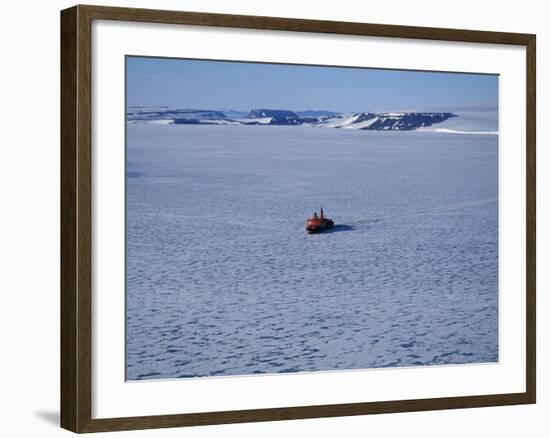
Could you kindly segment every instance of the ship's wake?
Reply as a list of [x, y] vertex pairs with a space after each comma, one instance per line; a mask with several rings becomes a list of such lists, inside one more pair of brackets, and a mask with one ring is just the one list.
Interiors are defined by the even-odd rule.
[[384, 221], [414, 217], [425, 215], [431, 215], [441, 213], [445, 213], [450, 211], [479, 206], [492, 203], [498, 203], [498, 197], [490, 198], [466, 202], [452, 204], [444, 206], [425, 209], [408, 213], [388, 215], [375, 218], [368, 218], [347, 223], [346, 225], [341, 225], [353, 229], [354, 226], [375, 224]]

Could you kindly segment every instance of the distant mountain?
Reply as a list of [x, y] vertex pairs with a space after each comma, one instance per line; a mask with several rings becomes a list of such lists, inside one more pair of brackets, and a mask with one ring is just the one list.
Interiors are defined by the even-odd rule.
[[141, 122], [159, 124], [239, 124], [226, 116], [223, 111], [204, 109], [167, 109], [163, 107], [151, 108], [153, 107], [130, 107], [127, 113], [127, 121], [132, 122]]
[[142, 107], [129, 107], [127, 114], [127, 121], [133, 123], [177, 124], [218, 125], [267, 125], [290, 126], [302, 125], [316, 127], [368, 130], [413, 130], [425, 128], [438, 124], [457, 116], [450, 112], [401, 112], [375, 113], [365, 112], [346, 114], [340, 114], [327, 111], [317, 111], [311, 110], [296, 112], [288, 110], [268, 109], [253, 109], [247, 113], [240, 111], [223, 111], [206, 109], [173, 109], [161, 107], [152, 108]]
[[335, 112], [314, 110], [298, 111], [267, 109], [254, 109], [249, 112], [247, 118], [270, 118], [273, 120], [268, 124], [277, 125], [294, 125], [319, 122], [322, 118], [326, 118], [338, 116], [340, 114]]
[[287, 110], [265, 109], [252, 109], [247, 116], [250, 118], [263, 118], [268, 117], [289, 118], [298, 118], [298, 116], [295, 112]]
[[[297, 125], [302, 124], [302, 122], [297, 114], [292, 111], [287, 110], [265, 109], [252, 109], [249, 113], [247, 117], [249, 120], [244, 123], [249, 124], [258, 124], [281, 125]], [[255, 123], [255, 119], [259, 119], [258, 123]]]
[[452, 117], [456, 117], [456, 115], [450, 112], [438, 113], [422, 113], [418, 112], [408, 113], [363, 113], [365, 112], [348, 115], [341, 115], [323, 120], [319, 124], [327, 127], [368, 130], [413, 130], [426, 127], [440, 123]]

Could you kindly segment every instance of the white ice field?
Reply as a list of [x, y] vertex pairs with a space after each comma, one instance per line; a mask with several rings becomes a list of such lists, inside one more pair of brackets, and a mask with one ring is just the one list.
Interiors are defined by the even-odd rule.
[[[128, 380], [167, 378], [492, 362], [498, 361], [498, 136], [410, 131], [384, 132], [285, 126], [223, 126], [127, 124], [127, 250], [127, 376]], [[321, 206], [337, 225], [332, 232], [309, 236], [304, 230], [304, 220]]]

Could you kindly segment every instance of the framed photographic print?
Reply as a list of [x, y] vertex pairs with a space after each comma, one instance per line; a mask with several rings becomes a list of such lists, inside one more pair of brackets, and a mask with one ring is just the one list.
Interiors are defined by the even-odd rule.
[[76, 6], [61, 12], [61, 255], [61, 426], [76, 433], [535, 403], [535, 35], [524, 34], [87, 6]]

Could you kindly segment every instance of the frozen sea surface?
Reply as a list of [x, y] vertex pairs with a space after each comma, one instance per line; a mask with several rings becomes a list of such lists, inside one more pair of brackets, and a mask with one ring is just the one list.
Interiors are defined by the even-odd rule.
[[[498, 136], [400, 132], [355, 131], [297, 127], [128, 125], [127, 158], [127, 376], [128, 380], [166, 378], [491, 362], [498, 361]], [[304, 230], [304, 220], [322, 205], [338, 226], [330, 233], [307, 235]]]

